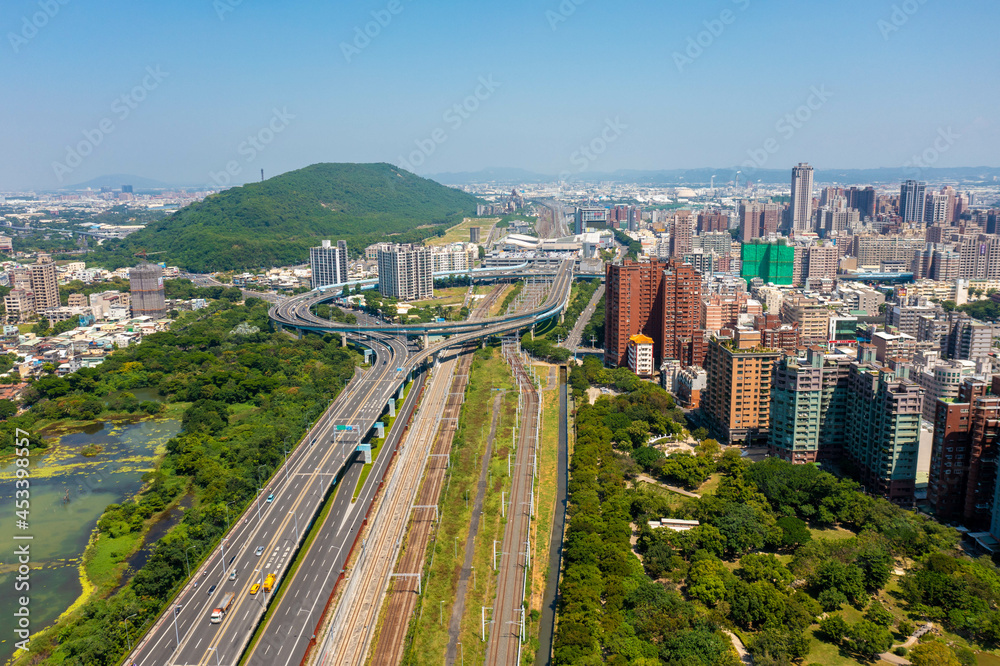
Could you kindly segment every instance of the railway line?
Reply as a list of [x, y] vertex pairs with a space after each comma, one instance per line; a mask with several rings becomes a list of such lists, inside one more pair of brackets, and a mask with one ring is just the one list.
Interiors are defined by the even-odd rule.
[[[412, 514], [404, 542], [405, 547], [396, 566], [396, 573], [407, 574], [394, 579], [391, 590], [387, 595], [373, 652], [372, 664], [399, 664], [405, 648], [404, 641], [417, 600], [418, 584], [413, 575], [422, 573], [428, 545], [437, 522], [431, 519], [429, 510], [425, 508]], [[452, 443], [457, 427], [472, 364], [472, 354], [466, 353], [458, 357], [458, 365], [453, 377], [432, 453], [434, 460], [430, 461], [415, 504], [422, 507], [438, 506], [447, 471], [442, 459], [450, 456]], [[477, 319], [485, 318], [504, 290], [495, 288], [488, 296], [480, 301], [471, 317]]]
[[325, 638], [313, 663], [325, 666], [352, 666], [364, 663], [384, 592], [388, 584], [402, 541], [402, 537], [425, 465], [431, 460], [429, 455], [440, 423], [443, 409], [448, 397], [448, 388], [457, 363], [457, 359], [449, 359], [434, 370], [415, 422], [400, 450], [375, 512], [370, 528], [343, 594], [336, 606]]
[[520, 423], [518, 429], [518, 440], [505, 529], [498, 569], [497, 592], [492, 611], [485, 662], [491, 666], [521, 664], [521, 646], [525, 639], [526, 623], [524, 604], [528, 571], [531, 562], [530, 541], [530, 525], [534, 510], [534, 484], [540, 417], [540, 397], [534, 383], [525, 366], [517, 339], [505, 343], [504, 355], [518, 383], [520, 394]]
[[[571, 260], [556, 271], [547, 299], [532, 310], [491, 319], [425, 326], [417, 335], [433, 329], [450, 337], [413, 353], [405, 338], [415, 333], [407, 327], [369, 323], [348, 327], [317, 317], [308, 310], [317, 301], [297, 297], [272, 306], [270, 316], [277, 324], [308, 331], [339, 333], [374, 352], [372, 369], [352, 380], [265, 485], [274, 501], [252, 503], [233, 523], [220, 548], [210, 555], [154, 622], [125, 662], [136, 666], [238, 664], [271, 601], [269, 594], [250, 594], [250, 589], [263, 572], [274, 573], [280, 586], [305, 536], [338, 479], [343, 479], [356, 455], [356, 449], [405, 381], [429, 361], [444, 362], [469, 343], [515, 331], [557, 315], [565, 308], [573, 277]], [[296, 577], [306, 568], [314, 581], [303, 596], [286, 594], [274, 616], [295, 615], [269, 624], [247, 658], [247, 663], [295, 665], [316, 638], [310, 628], [322, 613], [329, 584], [336, 585], [339, 570], [352, 551], [391, 456], [381, 456], [358, 501], [339, 505], [332, 534], [324, 528], [317, 539], [333, 539], [325, 552], [303, 562]], [[219, 624], [210, 624], [208, 618], [218, 596], [232, 592], [235, 597], [230, 610]], [[215, 583], [208, 595], [197, 589], [195, 582]], [[319, 583], [319, 569], [335, 572]], [[350, 423], [350, 435], [335, 429]], [[233, 568], [239, 572], [235, 580], [226, 575]]]

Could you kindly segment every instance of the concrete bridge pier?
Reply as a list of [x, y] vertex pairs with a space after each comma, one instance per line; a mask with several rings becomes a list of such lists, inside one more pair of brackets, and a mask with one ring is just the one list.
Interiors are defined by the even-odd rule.
[[396, 416], [395, 399], [389, 397], [387, 404], [389, 411], [389, 416], [394, 417]]
[[404, 397], [405, 381], [404, 384], [401, 384], [398, 391], [398, 398], [396, 399], [402, 400]]
[[429, 345], [428, 340], [428, 336], [425, 332], [422, 336], [422, 349], [427, 349]]
[[347, 344], [347, 337], [345, 333], [340, 333], [341, 341], [341, 346], [346, 348]]

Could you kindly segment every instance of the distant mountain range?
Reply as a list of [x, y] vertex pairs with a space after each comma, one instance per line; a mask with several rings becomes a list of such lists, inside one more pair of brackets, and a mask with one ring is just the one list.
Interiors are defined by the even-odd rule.
[[172, 189], [171, 185], [163, 182], [135, 175], [117, 174], [110, 174], [97, 177], [86, 182], [68, 186], [62, 189], [75, 190], [84, 190], [88, 189], [97, 190], [104, 188], [111, 188], [118, 191], [123, 185], [131, 185], [136, 190], [153, 190]]
[[297, 264], [309, 261], [308, 248], [318, 246], [323, 239], [346, 240], [350, 251], [355, 254], [376, 241], [417, 242], [441, 232], [476, 212], [477, 198], [386, 163], [372, 164], [318, 164], [212, 195], [144, 228], [120, 241], [106, 241], [93, 257], [95, 261], [110, 268], [133, 264], [139, 251], [160, 252], [156, 259], [197, 272], [250, 269]]
[[[716, 187], [733, 182], [739, 170], [741, 184], [749, 180], [766, 184], [787, 184], [790, 180], [790, 169], [755, 169], [731, 167], [714, 169], [710, 168], [660, 170], [620, 170], [606, 173], [590, 172], [575, 174], [569, 177], [568, 182], [609, 182], [632, 183], [651, 186], [684, 185], [709, 185], [714, 175]], [[874, 184], [896, 183], [911, 178], [936, 183], [1000, 184], [1000, 167], [911, 168], [905, 167], [870, 169], [818, 169], [815, 174], [815, 183]], [[547, 175], [515, 168], [490, 168], [479, 171], [435, 174], [428, 177], [448, 185], [466, 185], [475, 183], [530, 184], [555, 182], [557, 175]]]

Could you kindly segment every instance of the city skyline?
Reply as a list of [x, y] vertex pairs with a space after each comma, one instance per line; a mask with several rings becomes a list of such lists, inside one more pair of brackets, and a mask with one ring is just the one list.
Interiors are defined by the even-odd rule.
[[[114, 1], [99, 15], [57, 0], [13, 3], [3, 24], [7, 55], [0, 63], [13, 103], [5, 108], [0, 143], [9, 159], [0, 168], [0, 189], [55, 189], [111, 173], [130, 173], [170, 183], [239, 184], [320, 162], [390, 162], [424, 176], [507, 165], [553, 175], [724, 165], [783, 170], [801, 161], [842, 169], [909, 166], [929, 155], [929, 167], [993, 164], [998, 131], [990, 113], [1000, 95], [987, 84], [993, 74], [989, 48], [998, 20], [984, 1], [961, 5], [847, 2], [833, 16], [786, 2], [763, 5], [741, 0], [708, 6], [665, 8], [636, 2], [613, 5], [575, 1], [468, 8], [453, 3], [425, 6], [390, 0], [360, 9], [343, 5], [263, 7], [229, 0], [140, 7]], [[935, 82], [936, 96], [892, 76], [897, 70], [918, 71]], [[783, 35], [783, 48], [759, 49], [761, 34]], [[934, 42], [962, 44], [961, 50], [927, 49]], [[627, 46], [611, 48], [617, 34], [628, 38]]]

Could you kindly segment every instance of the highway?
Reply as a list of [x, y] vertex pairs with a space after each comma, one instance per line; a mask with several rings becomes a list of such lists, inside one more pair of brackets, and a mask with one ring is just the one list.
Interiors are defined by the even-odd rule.
[[[413, 354], [397, 335], [409, 332], [408, 327], [380, 324], [362, 316], [356, 326], [347, 327], [311, 314], [309, 299], [289, 299], [270, 308], [271, 318], [281, 324], [307, 330], [337, 332], [347, 335], [359, 330], [371, 332], [362, 342], [375, 353], [373, 367], [350, 383], [258, 495], [258, 500], [236, 520], [220, 547], [195, 571], [194, 576], [165, 610], [125, 662], [136, 666], [212, 664], [237, 664], [271, 600], [262, 589], [251, 596], [250, 588], [272, 572], [280, 585], [298, 547], [338, 476], [345, 473], [345, 465], [355, 457], [355, 450], [410, 373], [452, 349], [488, 336], [508, 333], [559, 314], [567, 304], [573, 277], [573, 261], [561, 264], [545, 302], [529, 311], [482, 321], [435, 324], [436, 328], [454, 333], [447, 339]], [[391, 456], [378, 456], [379, 472], [372, 471], [359, 502], [348, 504], [338, 497], [320, 537], [328, 550], [327, 557], [314, 560], [325, 575], [321, 583], [318, 570], [295, 575], [295, 579], [328, 588], [351, 549]], [[309, 623], [318, 621], [319, 604], [297, 609], [293, 620], [284, 604], [296, 604], [295, 595], [283, 597], [275, 617], [280, 618], [251, 655], [254, 664], [297, 664], [293, 655], [304, 653], [312, 637]], [[220, 624], [211, 624], [208, 619], [217, 601], [231, 591], [236, 597]], [[338, 435], [335, 425], [349, 425], [356, 430]], [[228, 573], [235, 569], [238, 577], [230, 581]]]
[[[480, 338], [484, 332], [506, 326], [502, 332], [507, 332], [524, 328], [558, 314], [565, 307], [573, 277], [573, 261], [567, 260], [561, 264], [554, 277], [554, 284], [548, 299], [538, 307], [486, 320], [470, 320], [462, 322], [444, 322], [418, 323], [401, 325], [360, 321], [356, 324], [344, 324], [321, 318], [311, 312], [310, 308], [317, 304], [337, 298], [340, 292], [332, 291], [325, 292], [314, 291], [287, 299], [271, 308], [269, 314], [272, 320], [280, 325], [303, 330], [348, 334], [352, 332], [377, 332], [392, 335], [406, 334], [413, 335], [453, 335], [475, 331]], [[509, 274], [501, 271], [494, 277], [509, 278]], [[542, 271], [537, 274], [551, 276], [551, 272]]]
[[[258, 499], [234, 523], [223, 544], [199, 567], [194, 576], [144, 637], [126, 663], [147, 666], [158, 664], [236, 664], [270, 599], [263, 589], [251, 596], [250, 587], [272, 572], [280, 583], [302, 537], [346, 463], [354, 458], [357, 445], [383, 411], [386, 396], [394, 394], [407, 375], [401, 370], [409, 352], [404, 343], [394, 338], [368, 339], [376, 354], [374, 366], [353, 380], [320, 419], [258, 495]], [[339, 497], [329, 519], [345, 523], [364, 513], [362, 501], [347, 506]], [[236, 596], [221, 624], [211, 624], [208, 619], [216, 602], [228, 591]], [[340, 553], [333, 550], [324, 561], [334, 570]], [[358, 431], [335, 431], [336, 425], [350, 425]], [[238, 578], [230, 581], [228, 573], [236, 569]], [[360, 520], [352, 529], [360, 528]]]

